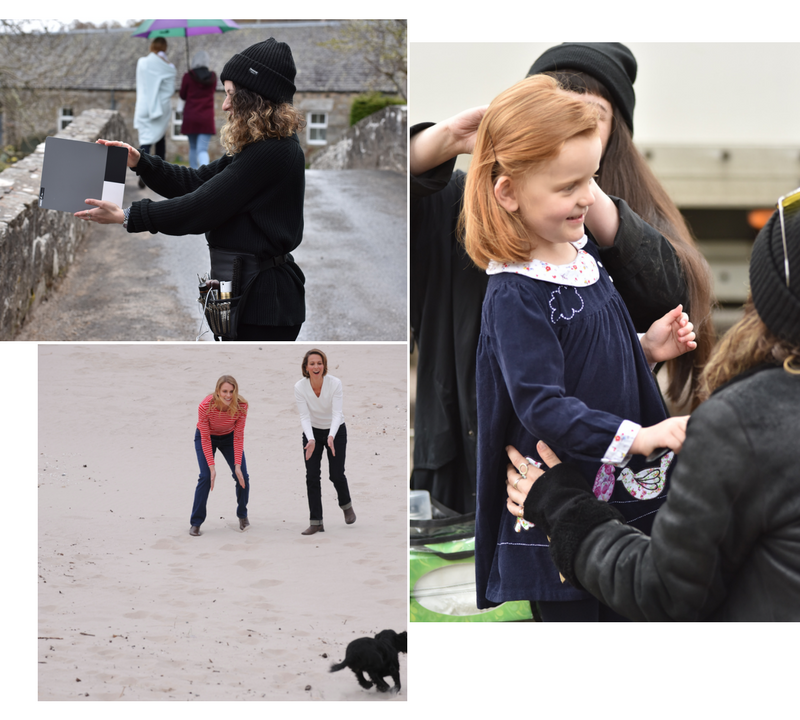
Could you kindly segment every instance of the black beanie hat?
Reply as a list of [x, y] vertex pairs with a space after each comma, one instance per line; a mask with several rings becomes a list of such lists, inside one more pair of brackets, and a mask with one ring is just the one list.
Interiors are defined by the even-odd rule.
[[258, 43], [235, 55], [225, 65], [219, 78], [223, 84], [228, 79], [238, 86], [252, 91], [275, 103], [291, 103], [296, 89], [294, 83], [296, 68], [290, 48], [286, 43], [276, 41], [273, 37]]
[[779, 214], [776, 210], [759, 233], [753, 246], [749, 268], [750, 284], [755, 308], [760, 318], [775, 335], [793, 344], [800, 345], [800, 212], [784, 213], [787, 246], [790, 271], [790, 287], [786, 286], [784, 255]]
[[582, 71], [601, 82], [607, 89], [614, 100], [619, 113], [633, 135], [633, 113], [635, 105], [635, 95], [633, 86], [637, 72], [637, 62], [630, 50], [622, 43], [564, 43], [548, 49], [534, 62], [529, 71], [528, 76], [539, 74], [550, 71]]

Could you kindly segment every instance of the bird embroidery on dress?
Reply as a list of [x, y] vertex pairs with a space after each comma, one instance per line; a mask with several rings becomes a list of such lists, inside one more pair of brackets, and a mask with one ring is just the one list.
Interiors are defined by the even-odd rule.
[[[623, 469], [619, 478], [628, 493], [633, 497], [640, 500], [651, 499], [658, 496], [663, 490], [665, 484], [667, 470], [674, 457], [674, 452], [669, 452], [662, 457], [658, 467], [648, 467], [635, 474], [628, 468]], [[613, 465], [604, 464], [598, 471], [594, 483], [593, 492], [596, 498], [602, 501], [608, 501], [612, 494], [616, 480], [615, 475], [615, 469]]]

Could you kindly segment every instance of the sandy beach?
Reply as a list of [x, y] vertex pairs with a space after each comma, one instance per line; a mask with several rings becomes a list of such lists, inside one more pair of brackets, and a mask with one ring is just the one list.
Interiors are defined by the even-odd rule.
[[[341, 661], [349, 641], [384, 629], [407, 630], [407, 349], [405, 345], [319, 345], [329, 356], [329, 373], [342, 379], [348, 440], [346, 471], [358, 521], [346, 526], [323, 460], [324, 533], [301, 536], [308, 523], [300, 424], [293, 394], [306, 344], [228, 346], [208, 345], [40, 345], [38, 349], [38, 700], [331, 700], [405, 702], [407, 656], [400, 655], [402, 689], [399, 694], [362, 690], [349, 670], [330, 674], [330, 664]], [[233, 481], [221, 454], [217, 453], [218, 475], [200, 538], [189, 536], [189, 517], [198, 470], [193, 441], [198, 405], [222, 374], [233, 374], [249, 406], [244, 445], [251, 485], [248, 530], [239, 531]]]

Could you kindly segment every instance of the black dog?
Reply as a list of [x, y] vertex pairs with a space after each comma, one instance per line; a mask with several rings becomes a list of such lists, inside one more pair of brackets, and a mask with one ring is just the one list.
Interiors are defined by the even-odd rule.
[[[330, 672], [335, 672], [348, 667], [354, 672], [361, 687], [369, 690], [374, 683], [378, 691], [383, 692], [390, 690], [389, 686], [383, 678], [390, 675], [394, 682], [393, 690], [399, 691], [401, 687], [399, 672], [398, 652], [407, 653], [407, 635], [406, 630], [399, 634], [392, 630], [383, 630], [373, 638], [366, 637], [357, 639], [349, 643], [343, 662], [331, 666]], [[362, 673], [367, 673], [372, 682], [366, 679]]]

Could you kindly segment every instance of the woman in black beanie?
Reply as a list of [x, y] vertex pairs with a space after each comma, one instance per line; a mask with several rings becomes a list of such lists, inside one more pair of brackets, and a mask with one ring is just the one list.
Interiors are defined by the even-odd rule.
[[211, 277], [234, 281], [233, 295], [242, 297], [235, 336], [237, 340], [295, 340], [305, 319], [304, 276], [290, 254], [302, 241], [305, 161], [296, 131], [304, 126], [303, 114], [292, 106], [296, 69], [289, 46], [271, 38], [232, 56], [219, 76], [226, 90], [222, 109], [229, 113], [228, 121], [219, 136], [227, 155], [198, 169], [170, 164], [122, 143], [98, 140], [101, 144], [122, 146], [128, 148], [128, 164], [153, 190], [168, 199], [155, 202], [144, 198], [124, 210], [109, 202], [86, 200], [97, 208], [76, 213], [77, 217], [101, 223], [120, 223], [130, 232], [159, 232], [170, 235], [206, 234], [211, 257]]
[[609, 504], [598, 502], [573, 466], [561, 464], [550, 451], [547, 472], [531, 470], [523, 480], [516, 469], [524, 459], [513, 448], [509, 448], [508, 497], [508, 510], [538, 525], [550, 538], [550, 552], [559, 570], [572, 586], [586, 589], [612, 609], [633, 620], [800, 621], [800, 453], [796, 439], [800, 421], [800, 188], [786, 197], [755, 240], [750, 265], [751, 296], [745, 305], [745, 315], [719, 342], [701, 377], [701, 394], [707, 398], [691, 416], [666, 504], [659, 510], [650, 537], [620, 523], [618, 514]]

